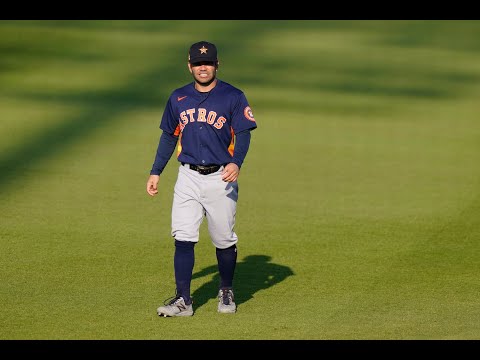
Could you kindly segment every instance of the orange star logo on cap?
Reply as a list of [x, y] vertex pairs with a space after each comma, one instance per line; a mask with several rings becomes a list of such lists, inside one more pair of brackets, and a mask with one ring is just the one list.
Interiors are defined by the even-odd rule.
[[201, 54], [206, 54], [208, 49], [203, 46], [201, 46], [203, 47], [199, 49]]

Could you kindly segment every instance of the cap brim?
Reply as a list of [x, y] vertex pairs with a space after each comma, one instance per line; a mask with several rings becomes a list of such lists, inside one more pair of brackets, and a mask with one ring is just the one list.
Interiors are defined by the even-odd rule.
[[190, 58], [189, 62], [191, 63], [204, 62], [214, 62], [219, 61], [215, 58], [199, 57], [195, 57], [197, 58]]

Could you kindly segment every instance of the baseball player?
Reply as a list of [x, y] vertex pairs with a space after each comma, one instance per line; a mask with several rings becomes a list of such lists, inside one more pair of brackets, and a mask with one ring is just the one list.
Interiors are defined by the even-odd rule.
[[207, 220], [209, 234], [215, 247], [220, 279], [218, 295], [218, 313], [236, 313], [236, 307], [233, 289], [233, 280], [237, 257], [237, 235], [234, 230], [238, 193], [238, 176], [250, 145], [251, 133], [257, 126], [251, 109], [244, 93], [239, 89], [217, 78], [219, 64], [216, 45], [206, 41], [201, 41], [191, 45], [188, 55], [188, 67], [194, 81], [173, 91], [168, 99], [160, 124], [161, 134], [155, 158], [146, 187], [147, 192], [151, 197], [157, 194], [160, 175], [177, 147], [177, 159], [180, 163], [173, 196], [171, 231], [175, 246], [174, 263], [176, 294], [157, 309], [158, 315], [166, 317], [194, 315], [190, 288], [194, 264], [194, 248], [199, 239], [199, 228], [205, 216]]

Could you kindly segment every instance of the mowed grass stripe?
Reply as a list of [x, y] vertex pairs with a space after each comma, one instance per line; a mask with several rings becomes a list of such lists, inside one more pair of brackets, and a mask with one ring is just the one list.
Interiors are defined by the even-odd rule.
[[[8, 67], [0, 76], [10, 82], [11, 92], [2, 87], [0, 102], [10, 107], [7, 123], [0, 133], [10, 144], [1, 159], [10, 158], [1, 186], [1, 300], [4, 305], [0, 338], [11, 339], [177, 339], [179, 334], [188, 339], [437, 339], [478, 338], [475, 290], [479, 191], [477, 99], [478, 51], [468, 36], [480, 30], [470, 22], [207, 22], [159, 22], [55, 22], [41, 22], [46, 35], [36, 40], [29, 29], [19, 45], [10, 48], [7, 66], [16, 55], [31, 77], [22, 82], [22, 71]], [[158, 198], [147, 198], [144, 187], [160, 132], [158, 126], [168, 88], [189, 78], [184, 69], [175, 66], [183, 44], [198, 40], [199, 32], [225, 49], [222, 76], [246, 89], [259, 122], [241, 177], [237, 229], [240, 239], [236, 284], [239, 312], [233, 317], [220, 317], [216, 312], [216, 276], [214, 251], [203, 223], [192, 286], [197, 305], [195, 317], [188, 319], [158, 319], [154, 309], [174, 292], [170, 207], [177, 166], [173, 160], [163, 174]], [[38, 114], [30, 110], [31, 123], [50, 150], [45, 152], [22, 135], [22, 103], [26, 110], [44, 107]], [[58, 75], [48, 63], [48, 56], [62, 51], [57, 39], [74, 34], [65, 63], [55, 55]], [[51, 133], [41, 125], [45, 107], [55, 106], [55, 119], [65, 120]], [[60, 79], [76, 58], [79, 64], [71, 88]], [[45, 76], [27, 64], [44, 55]], [[31, 39], [43, 42], [28, 54], [19, 50]], [[84, 71], [94, 63], [109, 71]], [[11, 153], [22, 147], [33, 159]], [[427, 37], [416, 36], [412, 29], [422, 28]], [[237, 47], [231, 48], [231, 37], [238, 37]], [[262, 50], [240, 57], [249, 48]], [[98, 80], [94, 88], [88, 89], [89, 79]], [[15, 31], [22, 31], [22, 22], [14, 23]], [[82, 52], [82, 38], [90, 41]], [[42, 86], [49, 76], [56, 79]], [[285, 43], [293, 50], [285, 53]]]

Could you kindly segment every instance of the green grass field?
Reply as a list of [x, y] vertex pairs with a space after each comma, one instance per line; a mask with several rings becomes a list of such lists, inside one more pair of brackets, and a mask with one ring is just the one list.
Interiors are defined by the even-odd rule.
[[[0, 339], [117, 339], [267, 339], [480, 339], [480, 121], [480, 21], [262, 21], [258, 20], [208, 21], [0, 21], [0, 322]], [[218, 44], [220, 61], [218, 77], [244, 90], [258, 122], [239, 180], [240, 192], [236, 228], [239, 239], [238, 264], [234, 282], [238, 311], [234, 316], [216, 313], [217, 274], [215, 252], [203, 222], [192, 284], [195, 314], [192, 318], [158, 318], [155, 309], [176, 291], [173, 274], [173, 241], [170, 235], [170, 210], [178, 164], [173, 158], [161, 177], [159, 196], [148, 197], [145, 186], [160, 134], [159, 125], [165, 101], [172, 90], [192, 80], [186, 66], [188, 46], [202, 39]]]

